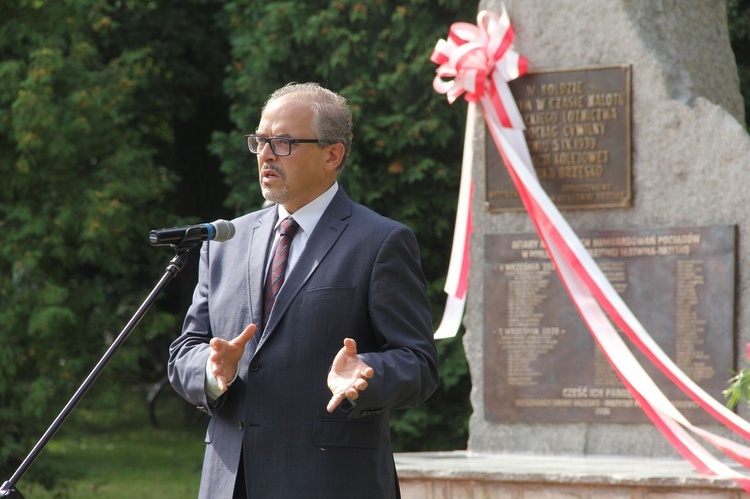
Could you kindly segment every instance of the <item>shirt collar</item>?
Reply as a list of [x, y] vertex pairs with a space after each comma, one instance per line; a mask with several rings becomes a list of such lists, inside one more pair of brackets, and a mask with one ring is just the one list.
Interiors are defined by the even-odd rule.
[[[334, 197], [337, 192], [339, 187], [336, 180], [333, 185], [326, 191], [318, 197], [299, 209], [292, 215], [294, 219], [299, 225], [302, 230], [308, 235], [312, 233], [322, 215]], [[275, 228], [286, 218], [291, 214], [281, 205], [277, 205], [278, 213], [278, 219], [276, 223]]]

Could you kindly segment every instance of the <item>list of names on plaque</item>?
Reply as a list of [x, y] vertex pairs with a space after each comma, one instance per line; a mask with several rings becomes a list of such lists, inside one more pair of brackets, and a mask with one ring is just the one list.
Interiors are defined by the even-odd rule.
[[[599, 350], [568, 296], [542, 243], [534, 234], [486, 235], [485, 244], [485, 343], [484, 354], [485, 413], [489, 421], [581, 421], [640, 422], [647, 420]], [[733, 336], [735, 240], [735, 226], [625, 231], [594, 231], [581, 234], [581, 241], [607, 278], [652, 337], [687, 375], [717, 398], [725, 387], [726, 374], [733, 364]], [[635, 348], [627, 342], [646, 370], [671, 401], [692, 420], [703, 422], [711, 420]]]
[[703, 273], [704, 262], [700, 260], [686, 260], [677, 262], [677, 275], [678, 279], [675, 299], [676, 313], [675, 325], [676, 341], [676, 355], [675, 362], [679, 365], [686, 366], [685, 372], [694, 381], [699, 382], [705, 379], [711, 379], [716, 373], [714, 367], [710, 363], [710, 359], [703, 349], [705, 343], [706, 321], [697, 314], [696, 307], [700, 304], [698, 292], [698, 287], [705, 284]]

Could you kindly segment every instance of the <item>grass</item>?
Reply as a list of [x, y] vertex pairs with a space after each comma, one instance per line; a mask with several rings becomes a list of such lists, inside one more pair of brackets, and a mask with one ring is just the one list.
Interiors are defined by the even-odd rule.
[[[155, 428], [150, 424], [145, 398], [149, 386], [127, 387], [119, 397], [104, 393], [87, 395], [65, 424], [45, 448], [28, 472], [15, 486], [26, 499], [41, 499], [62, 497], [115, 499], [126, 498], [184, 498], [197, 496], [203, 455], [205, 422], [193, 423], [191, 427], [180, 424], [166, 424], [161, 428]], [[53, 468], [61, 481], [55, 490], [46, 490], [35, 482], [34, 467], [45, 469]], [[173, 392], [164, 392], [171, 397]]]

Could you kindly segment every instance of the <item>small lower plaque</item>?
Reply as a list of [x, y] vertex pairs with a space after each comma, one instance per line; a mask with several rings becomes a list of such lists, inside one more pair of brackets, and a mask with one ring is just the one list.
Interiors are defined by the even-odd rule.
[[[638, 423], [649, 421], [628, 391], [621, 383], [580, 317], [537, 236], [530, 234], [485, 235], [484, 292], [484, 399], [486, 420], [496, 422], [533, 421], [556, 422], [612, 422]], [[710, 394], [721, 401], [734, 361], [734, 331], [736, 226], [582, 232], [579, 237], [608, 279], [650, 335], [683, 372]], [[658, 370], [626, 339], [628, 346], [661, 390], [686, 417], [696, 423], [713, 422], [711, 418]]]

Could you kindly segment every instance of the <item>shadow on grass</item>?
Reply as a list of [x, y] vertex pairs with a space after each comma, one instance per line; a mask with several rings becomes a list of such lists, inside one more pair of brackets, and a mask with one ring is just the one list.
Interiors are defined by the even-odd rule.
[[[201, 421], [192, 428], [181, 422], [156, 429], [151, 425], [145, 400], [150, 386], [143, 385], [113, 390], [102, 390], [88, 395], [46, 447], [34, 464], [16, 486], [26, 499], [67, 498], [180, 498], [197, 497], [204, 446], [205, 421]], [[59, 481], [53, 490], [46, 490], [35, 482], [35, 467], [53, 470]]]

